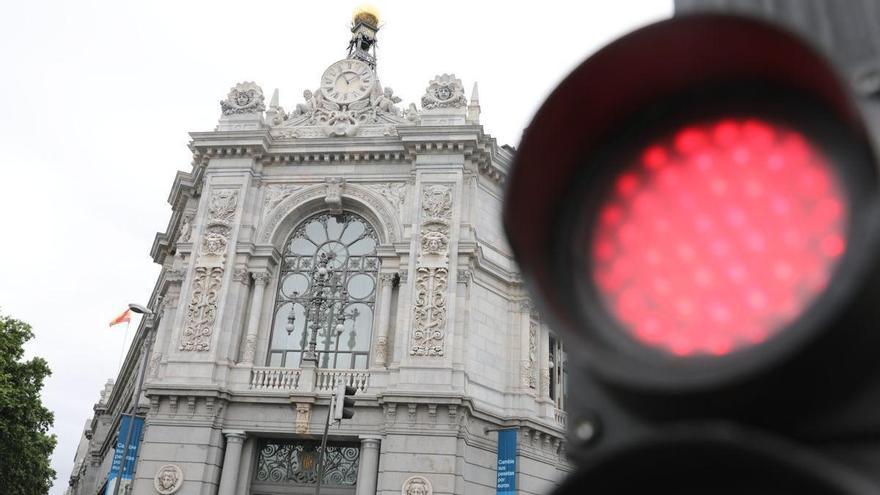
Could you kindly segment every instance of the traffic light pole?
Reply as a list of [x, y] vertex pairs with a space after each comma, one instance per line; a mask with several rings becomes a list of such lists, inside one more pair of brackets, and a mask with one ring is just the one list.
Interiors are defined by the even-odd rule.
[[321, 445], [318, 462], [317, 480], [316, 482], [315, 495], [320, 495], [321, 488], [324, 468], [324, 464], [325, 452], [331, 416], [332, 416], [335, 396], [331, 396], [331, 400], [328, 409]]

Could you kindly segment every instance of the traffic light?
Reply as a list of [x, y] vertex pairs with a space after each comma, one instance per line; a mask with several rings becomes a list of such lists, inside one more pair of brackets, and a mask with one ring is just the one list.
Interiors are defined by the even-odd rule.
[[333, 418], [336, 420], [349, 419], [353, 417], [355, 413], [354, 407], [355, 401], [353, 396], [357, 393], [357, 388], [352, 386], [348, 386], [343, 383], [338, 383], [334, 398], [334, 403]]
[[666, 20], [635, 31], [597, 52], [565, 79], [542, 106], [522, 138], [509, 179], [503, 219], [511, 247], [542, 313], [565, 339], [569, 358], [569, 453], [578, 469], [558, 493], [770, 493], [779, 494], [880, 493], [880, 184], [877, 161], [858, 107], [830, 64], [798, 37], [763, 21], [723, 14], [699, 14]]

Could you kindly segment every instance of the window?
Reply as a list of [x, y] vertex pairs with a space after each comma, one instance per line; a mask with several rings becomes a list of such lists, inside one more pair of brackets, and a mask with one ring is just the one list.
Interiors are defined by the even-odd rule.
[[566, 363], [566, 355], [563, 348], [562, 342], [554, 335], [550, 333], [549, 340], [549, 370], [550, 374], [549, 387], [549, 395], [559, 410], [565, 410], [567, 394], [568, 382]]
[[[371, 225], [357, 214], [347, 212], [340, 215], [318, 214], [306, 220], [294, 230], [284, 248], [279, 285], [277, 291], [268, 362], [272, 367], [299, 367], [303, 352], [307, 349], [313, 328], [317, 328], [317, 349], [320, 367], [352, 369], [367, 367], [371, 337], [379, 261], [376, 253], [377, 237]], [[314, 286], [322, 258], [329, 272], [324, 293], [327, 302], [319, 312], [312, 302], [315, 290]], [[337, 336], [335, 329], [341, 311], [344, 316], [344, 331]]]

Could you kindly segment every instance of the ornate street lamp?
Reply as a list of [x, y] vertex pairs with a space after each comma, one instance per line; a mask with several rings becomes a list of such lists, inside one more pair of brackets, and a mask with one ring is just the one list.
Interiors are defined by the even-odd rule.
[[[332, 297], [333, 286], [331, 282], [333, 278], [333, 269], [328, 265], [335, 257], [335, 253], [320, 253], [317, 264], [317, 268], [314, 272], [313, 282], [308, 290], [308, 309], [306, 313], [308, 322], [308, 315], [315, 315], [309, 321], [309, 334], [308, 347], [302, 358], [303, 363], [313, 363], [313, 366], [318, 367], [317, 341], [318, 333], [322, 326], [321, 321], [323, 313], [338, 299], [339, 305], [339, 310], [335, 317], [336, 323], [333, 329], [336, 336], [341, 335], [344, 331], [345, 316], [344, 307], [349, 301], [348, 291], [343, 287], [340, 291], [338, 298]], [[295, 312], [291, 310], [285, 326], [288, 336], [295, 330]], [[329, 331], [331, 321], [327, 321]], [[294, 291], [294, 297], [299, 295]]]

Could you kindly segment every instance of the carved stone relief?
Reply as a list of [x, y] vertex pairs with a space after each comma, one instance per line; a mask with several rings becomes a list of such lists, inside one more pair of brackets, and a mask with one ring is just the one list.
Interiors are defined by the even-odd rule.
[[329, 213], [333, 215], [337, 215], [342, 213], [342, 189], [345, 183], [344, 179], [336, 177], [329, 177], [325, 179], [326, 187], [325, 203], [329, 209]]
[[403, 483], [401, 495], [433, 495], [433, 488], [431, 482], [426, 478], [422, 476], [412, 476]]
[[261, 88], [253, 82], [241, 82], [232, 88], [227, 96], [226, 100], [220, 102], [223, 115], [250, 114], [259, 113], [265, 111], [264, 96]]
[[288, 184], [270, 184], [265, 187], [264, 198], [264, 203], [262, 216], [264, 217], [284, 199], [289, 196], [294, 192], [300, 189], [303, 186]]
[[194, 213], [190, 213], [184, 215], [182, 219], [178, 228], [178, 233], [177, 237], [176, 242], [179, 243], [189, 242], [192, 232], [192, 221], [194, 217]]
[[538, 348], [537, 345], [537, 323], [530, 320], [528, 348], [527, 358], [522, 361], [521, 371], [522, 385], [533, 389], [537, 387], [536, 365]]
[[182, 470], [179, 466], [171, 464], [161, 466], [158, 470], [154, 478], [154, 489], [161, 495], [170, 495], [176, 493], [182, 486], [184, 479]]
[[304, 434], [308, 433], [311, 409], [311, 404], [307, 403], [296, 403], [296, 408], [295, 431], [298, 434]]
[[180, 347], [181, 351], [208, 351], [215, 321], [219, 294], [225, 269], [227, 249], [238, 201], [238, 191], [228, 190], [217, 190], [210, 199], [207, 218], [194, 273], [191, 295], [187, 308], [185, 322]]
[[363, 186], [380, 195], [388, 201], [395, 209], [402, 210], [406, 202], [406, 183], [384, 183], [382, 184], [370, 184]]
[[422, 220], [420, 228], [420, 246], [415, 278], [414, 325], [409, 354], [417, 356], [443, 356], [447, 316], [446, 294], [448, 286], [448, 265], [449, 237], [453, 203], [452, 188], [447, 185], [436, 184], [424, 186], [422, 196]]
[[422, 108], [428, 110], [443, 108], [463, 108], [467, 106], [467, 102], [464, 94], [464, 90], [461, 81], [451, 74], [442, 74], [431, 81], [426, 91], [421, 100]]

